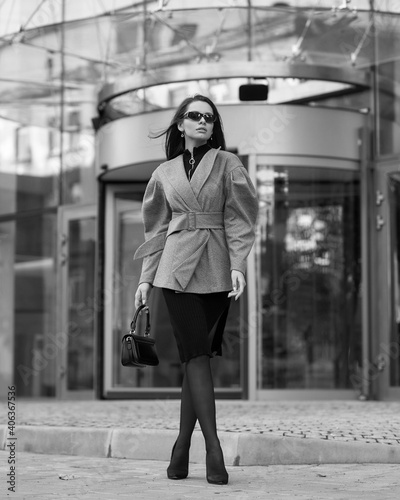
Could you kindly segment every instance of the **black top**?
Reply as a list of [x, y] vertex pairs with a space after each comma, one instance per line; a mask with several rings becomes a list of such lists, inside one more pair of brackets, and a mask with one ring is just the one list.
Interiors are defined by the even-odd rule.
[[190, 164], [189, 161], [191, 159], [191, 155], [190, 151], [186, 149], [183, 154], [183, 159], [185, 170], [189, 180], [190, 181], [192, 177], [194, 172], [201, 160], [204, 156], [211, 148], [207, 143], [206, 144], [193, 148], [193, 157], [195, 161], [193, 165]]

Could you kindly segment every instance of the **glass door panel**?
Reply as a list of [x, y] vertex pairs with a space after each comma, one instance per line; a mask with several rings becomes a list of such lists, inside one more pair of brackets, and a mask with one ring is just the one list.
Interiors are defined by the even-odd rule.
[[324, 168], [285, 166], [258, 164], [257, 169], [257, 188], [260, 204], [256, 249], [256, 268], [260, 326], [258, 368], [258, 389], [351, 389], [351, 376], [361, 363], [361, 299], [359, 186], [358, 172]]
[[70, 334], [68, 345], [67, 360], [67, 391], [94, 390], [94, 311], [91, 305], [94, 298], [94, 279], [96, 219], [93, 217], [69, 221], [68, 268], [69, 293], [68, 300], [68, 312], [69, 320], [80, 334]]
[[61, 255], [62, 303], [63, 310], [61, 315], [62, 327], [58, 345], [63, 346], [61, 352], [60, 379], [60, 396], [64, 398], [77, 398], [94, 397], [95, 349], [95, 320], [96, 310], [95, 281], [95, 269], [97, 221], [95, 207], [68, 207], [61, 209], [62, 227]]
[[[121, 338], [129, 329], [130, 322], [134, 313], [134, 297], [141, 270], [141, 260], [133, 260], [133, 254], [144, 240], [141, 210], [143, 191], [138, 192], [116, 192], [114, 200], [115, 213], [114, 224], [114, 242], [113, 253], [114, 257], [113, 282], [112, 330], [113, 334], [113, 357], [112, 361], [113, 375], [112, 383], [114, 388], [134, 388], [171, 387], [178, 386], [180, 379], [180, 365], [175, 348], [167, 312], [162, 297], [157, 288], [153, 290], [149, 304], [151, 313], [151, 334], [155, 337], [159, 353], [160, 363], [159, 367], [147, 367], [141, 370], [123, 367], [120, 362]], [[139, 320], [138, 331], [142, 331], [143, 326]]]
[[400, 316], [400, 294], [399, 253], [400, 231], [400, 205], [399, 201], [400, 189], [400, 169], [398, 160], [394, 160], [377, 164], [374, 174], [374, 188], [375, 216], [372, 223], [373, 242], [375, 246], [374, 265], [372, 269], [373, 275], [373, 302], [374, 306], [371, 310], [373, 317], [373, 325], [375, 334], [371, 338], [371, 355], [368, 374], [373, 398], [382, 399], [398, 400], [400, 396], [400, 338], [399, 334]]
[[8, 386], [12, 385], [15, 380], [13, 371], [14, 367], [14, 310], [15, 306], [14, 283], [15, 279], [14, 272], [15, 238], [15, 227], [16, 225], [14, 221], [0, 222], [0, 343], [1, 347], [0, 352], [0, 398], [5, 400], [8, 392]]
[[[145, 185], [135, 185], [115, 186], [109, 185], [107, 189], [106, 203], [105, 260], [105, 306], [104, 327], [105, 359], [105, 395], [118, 394], [127, 396], [149, 392], [179, 393], [182, 380], [182, 369], [167, 310], [161, 290], [157, 288], [153, 289], [149, 303], [151, 314], [151, 333], [155, 338], [160, 361], [159, 366], [140, 369], [121, 366], [120, 360], [121, 338], [129, 329], [130, 322], [134, 313], [134, 296], [140, 276], [142, 260], [133, 260], [133, 254], [144, 240], [141, 210]], [[241, 329], [240, 312], [244, 305], [237, 303], [232, 305], [228, 318], [225, 332], [223, 350], [223, 359], [217, 357], [212, 362], [214, 381], [217, 390], [241, 393], [241, 352], [244, 336], [240, 334]], [[138, 322], [139, 332], [143, 326]]]
[[388, 352], [390, 353], [390, 385], [396, 387], [400, 387], [400, 290], [400, 173], [393, 173], [388, 176], [389, 184], [389, 207], [391, 250], [390, 255], [392, 272], [391, 303], [390, 343]]
[[17, 217], [15, 224], [14, 240], [13, 244], [15, 253], [13, 259], [11, 271], [14, 279], [14, 284], [9, 293], [14, 290], [13, 298], [14, 314], [14, 381], [20, 397], [54, 397], [56, 390], [55, 384], [56, 376], [58, 347], [56, 335], [56, 320], [57, 306], [55, 298], [56, 282], [56, 212]]

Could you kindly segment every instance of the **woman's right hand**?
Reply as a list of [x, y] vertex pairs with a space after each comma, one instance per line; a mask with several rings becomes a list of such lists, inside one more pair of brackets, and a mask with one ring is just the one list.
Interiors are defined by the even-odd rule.
[[139, 285], [135, 294], [135, 307], [138, 308], [141, 304], [146, 305], [153, 287], [150, 283], [142, 282], [144, 283], [139, 284]]

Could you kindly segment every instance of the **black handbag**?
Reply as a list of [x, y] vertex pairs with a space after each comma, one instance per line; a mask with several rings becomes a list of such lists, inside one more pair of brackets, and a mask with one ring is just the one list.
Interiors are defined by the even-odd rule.
[[[154, 338], [150, 337], [150, 314], [149, 307], [145, 305], [140, 305], [135, 312], [135, 313], [130, 325], [130, 332], [122, 337], [121, 362], [123, 366], [131, 366], [141, 368], [147, 366], [157, 366], [159, 363]], [[139, 315], [144, 311], [146, 315], [146, 325], [144, 335], [140, 335], [136, 333], [136, 325]]]

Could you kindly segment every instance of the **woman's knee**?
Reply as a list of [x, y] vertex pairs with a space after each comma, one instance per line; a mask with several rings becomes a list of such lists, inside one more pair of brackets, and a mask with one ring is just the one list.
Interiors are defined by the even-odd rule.
[[186, 368], [190, 366], [203, 366], [209, 364], [210, 358], [208, 355], [201, 355], [193, 357], [186, 362]]

